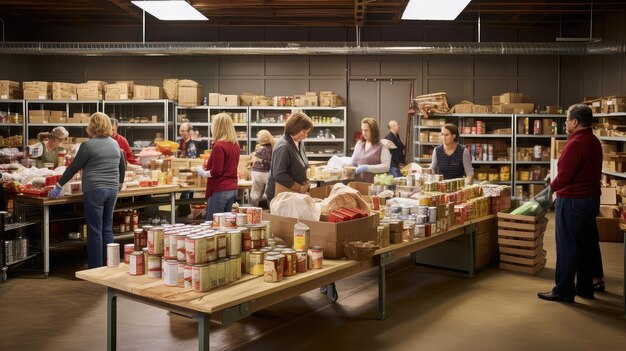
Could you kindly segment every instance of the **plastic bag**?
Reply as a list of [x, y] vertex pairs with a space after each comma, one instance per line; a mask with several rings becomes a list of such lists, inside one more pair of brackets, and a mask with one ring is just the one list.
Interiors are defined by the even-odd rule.
[[533, 197], [533, 200], [537, 202], [542, 208], [544, 210], [548, 210], [551, 206], [553, 202], [553, 193], [552, 188], [548, 186], [548, 187], [544, 188], [543, 190]]
[[309, 195], [290, 192], [283, 192], [276, 195], [272, 200], [270, 204], [270, 213], [276, 215], [314, 221], [319, 221], [321, 212], [316, 205], [314, 200]]

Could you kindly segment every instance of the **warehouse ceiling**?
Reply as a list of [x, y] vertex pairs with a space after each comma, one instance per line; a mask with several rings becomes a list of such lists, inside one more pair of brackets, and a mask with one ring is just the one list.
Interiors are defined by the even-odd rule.
[[[196, 0], [189, 0], [191, 4], [211, 20], [198, 26], [329, 26], [336, 27], [401, 25], [413, 21], [402, 21], [401, 16], [408, 0]], [[551, 1], [545, 0], [473, 0], [457, 19], [457, 22], [476, 22], [480, 13], [481, 23], [488, 25], [512, 27], [553, 26], [557, 27], [565, 23], [589, 23], [593, 6], [593, 20], [598, 20], [606, 16], [626, 9], [626, 0], [600, 0], [592, 1], [562, 0]], [[0, 18], [14, 23], [18, 21], [41, 26], [50, 25], [132, 25], [141, 24], [142, 16], [140, 9], [131, 4], [130, 0], [68, 0], [62, 1], [40, 0], [3, 0], [0, 4]], [[147, 15], [148, 22], [157, 22], [153, 17]]]

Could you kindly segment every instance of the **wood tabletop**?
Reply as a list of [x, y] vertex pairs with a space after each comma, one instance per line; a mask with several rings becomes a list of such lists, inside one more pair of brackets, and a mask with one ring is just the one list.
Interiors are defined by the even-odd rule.
[[242, 275], [242, 278], [228, 285], [220, 287], [205, 293], [199, 293], [187, 288], [165, 286], [162, 279], [149, 279], [147, 275], [135, 276], [128, 275], [128, 265], [121, 263], [119, 267], [113, 268], [103, 267], [76, 272], [76, 277], [81, 279], [146, 298], [196, 311], [207, 313], [214, 313], [239, 304], [275, 294], [325, 276], [329, 276], [338, 271], [353, 267], [363, 266], [369, 268], [372, 263], [343, 260], [324, 260], [323, 269], [312, 270], [289, 277], [285, 277], [281, 282], [273, 283], [264, 282], [263, 278], [246, 274]]
[[[44, 197], [20, 194], [7, 194], [8, 197], [21, 203], [40, 205], [53, 205], [75, 203], [83, 201], [83, 194], [71, 195], [66, 196], [56, 199], [51, 199]], [[118, 193], [118, 198], [121, 198], [135, 196], [154, 195], [165, 194], [183, 190], [177, 185], [160, 185], [155, 187], [142, 187], [126, 189]]]

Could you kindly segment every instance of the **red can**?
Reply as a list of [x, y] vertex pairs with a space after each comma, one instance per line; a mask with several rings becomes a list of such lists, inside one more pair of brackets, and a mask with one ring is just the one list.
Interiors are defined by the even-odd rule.
[[135, 250], [135, 245], [133, 244], [125, 244], [124, 247], [124, 263], [129, 264], [130, 260], [130, 254], [132, 254]]
[[145, 273], [145, 267], [144, 256], [143, 252], [139, 251], [135, 251], [130, 254], [129, 261], [129, 274], [132, 275], [144, 275]]

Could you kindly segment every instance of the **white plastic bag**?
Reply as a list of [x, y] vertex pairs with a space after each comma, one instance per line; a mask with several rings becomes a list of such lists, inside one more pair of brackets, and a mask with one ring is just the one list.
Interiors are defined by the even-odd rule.
[[340, 183], [336, 183], [333, 187], [329, 196], [318, 204], [321, 213], [326, 215], [333, 210], [344, 207], [347, 208], [357, 208], [369, 212], [369, 207], [362, 197], [358, 190], [352, 188]]
[[272, 200], [270, 204], [270, 213], [275, 215], [302, 219], [304, 220], [319, 221], [321, 212], [316, 205], [314, 200], [309, 196], [310, 195], [290, 192], [284, 192], [276, 195]]

